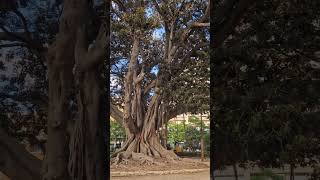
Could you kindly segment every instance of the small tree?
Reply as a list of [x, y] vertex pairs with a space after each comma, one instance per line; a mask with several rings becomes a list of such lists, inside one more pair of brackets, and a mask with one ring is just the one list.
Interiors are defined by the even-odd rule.
[[175, 144], [177, 142], [181, 142], [185, 141], [185, 129], [184, 124], [180, 123], [169, 122], [168, 127], [168, 142], [171, 144]]

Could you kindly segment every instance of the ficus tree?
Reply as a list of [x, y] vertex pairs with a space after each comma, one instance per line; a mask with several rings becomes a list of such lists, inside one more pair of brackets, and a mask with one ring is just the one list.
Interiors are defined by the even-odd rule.
[[[128, 137], [127, 141], [119, 151], [112, 155], [115, 159], [115, 163], [119, 163], [123, 159], [138, 158], [148, 162], [153, 161], [153, 158], [158, 158], [177, 159], [176, 155], [166, 149], [160, 144], [159, 135], [159, 129], [163, 124], [165, 117], [165, 110], [170, 111], [167, 107], [174, 107], [173, 101], [167, 101], [164, 92], [173, 77], [187, 67], [190, 61], [194, 60], [197, 55], [197, 50], [208, 46], [205, 40], [198, 32], [204, 27], [208, 26], [209, 18], [209, 1], [204, 1], [200, 2], [196, 1], [175, 1], [162, 2], [156, 1], [148, 1], [124, 2], [125, 8], [120, 8], [114, 12], [112, 23], [112, 35], [114, 35], [111, 44], [111, 60], [117, 61], [115, 69], [121, 69], [125, 71], [112, 71], [111, 75], [116, 74], [115, 81], [122, 85], [116, 90], [123, 95], [114, 96], [114, 100], [123, 106], [123, 123]], [[196, 39], [198, 39], [198, 43], [192, 44]], [[162, 32], [160, 36], [156, 34], [160, 32]]]
[[[40, 10], [35, 22], [31, 14], [33, 2], [19, 1], [1, 1], [1, 15], [9, 21], [3, 21], [1, 25], [2, 33], [2, 47], [24, 47], [28, 54], [40, 64], [37, 68], [29, 68], [38, 72], [35, 76], [44, 82], [38, 91], [43, 93], [45, 98], [40, 98], [48, 121], [43, 124], [47, 126], [47, 137], [45, 157], [42, 161], [38, 159], [25, 150], [23, 146], [7, 134], [1, 129], [0, 141], [1, 161], [0, 170], [13, 179], [44, 179], [48, 180], [55, 179], [63, 180], [72, 179], [105, 179], [107, 171], [107, 150], [105, 146], [105, 138], [103, 134], [106, 100], [102, 100], [106, 89], [101, 87], [103, 80], [102, 72], [106, 58], [108, 41], [107, 22], [108, 1], [99, 2], [76, 0], [67, 0], [62, 3], [50, 1], [46, 4], [41, 4], [35, 7], [49, 8], [47, 12]], [[45, 26], [43, 20], [48, 18], [41, 13], [54, 11], [58, 13], [49, 13], [54, 20], [50, 27]], [[21, 22], [20, 26], [12, 26], [10, 13], [14, 13]], [[12, 121], [11, 116], [5, 113], [7, 122]], [[31, 66], [24, 61], [23, 68]], [[52, 30], [47, 33], [46, 28]], [[22, 34], [19, 28], [22, 27]], [[47, 82], [48, 88], [45, 87]], [[5, 103], [4, 107], [8, 107]]]

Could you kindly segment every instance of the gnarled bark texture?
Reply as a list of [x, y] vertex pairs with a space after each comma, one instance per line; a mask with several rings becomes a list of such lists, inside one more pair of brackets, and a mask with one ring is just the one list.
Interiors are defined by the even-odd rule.
[[43, 180], [68, 180], [70, 179], [67, 167], [68, 167], [68, 159], [69, 153], [68, 149], [69, 139], [69, 135], [67, 131], [67, 125], [71, 119], [69, 107], [70, 94], [73, 82], [73, 75], [72, 70], [74, 66], [74, 50], [76, 39], [76, 33], [79, 27], [88, 22], [88, 18], [90, 17], [90, 12], [91, 2], [86, 0], [64, 0], [64, 9], [60, 19], [59, 33], [53, 46], [49, 49], [48, 58], [49, 97], [48, 129], [47, 153], [45, 157]]
[[[106, 179], [106, 165], [102, 163], [106, 159], [104, 155], [107, 151], [104, 146], [103, 131], [101, 112], [100, 96], [101, 92], [98, 67], [102, 64], [106, 53], [108, 41], [105, 36], [107, 32], [102, 28], [96, 40], [95, 47], [91, 51], [87, 51], [88, 46], [83, 51], [83, 36], [76, 36], [79, 28], [84, 26], [89, 27], [92, 16], [92, 0], [65, 0], [63, 6], [63, 11], [60, 19], [59, 32], [54, 43], [49, 49], [47, 56], [49, 87], [48, 130], [47, 150], [43, 164], [43, 170], [41, 173], [41, 161], [37, 159], [26, 151], [23, 146], [13, 140], [8, 136], [0, 131], [0, 170], [14, 180], [35, 180], [39, 179], [50, 180], [60, 180], [79, 179], [95, 180]], [[71, 117], [69, 107], [71, 93], [74, 80], [73, 70], [75, 63], [75, 59], [78, 66], [80, 80], [76, 78], [79, 82], [79, 118], [75, 127], [70, 123]], [[6, 0], [0, 4], [0, 9], [15, 10], [16, 3]], [[77, 176], [82, 171], [85, 176]], [[71, 135], [71, 144], [69, 147], [69, 141]], [[79, 152], [86, 152], [80, 156]], [[79, 157], [79, 159], [73, 159], [72, 157]], [[71, 168], [68, 172], [68, 164]], [[66, 128], [70, 125], [71, 129]]]
[[169, 151], [161, 145], [158, 134], [158, 130], [162, 119], [160, 88], [155, 88], [155, 92], [147, 109], [142, 97], [144, 94], [141, 83], [145, 74], [143, 68], [139, 73], [138, 70], [139, 38], [136, 34], [134, 38], [133, 43], [128, 71], [125, 78], [125, 101], [123, 123], [127, 133], [127, 140], [120, 150], [111, 156], [116, 158], [114, 163], [118, 163], [122, 160], [131, 158], [143, 161], [143, 162], [152, 163], [153, 159], [149, 157], [158, 158], [176, 159], [178, 157], [171, 151]]
[[76, 65], [76, 80], [79, 91], [78, 95], [79, 115], [72, 135], [70, 146], [71, 153], [69, 160], [69, 170], [73, 180], [94, 180], [107, 179], [105, 166], [106, 158], [105, 154], [107, 153], [104, 141], [103, 132], [103, 122], [105, 119], [99, 117], [101, 93], [102, 93], [101, 80], [99, 68], [103, 63], [105, 56], [108, 42], [104, 26], [101, 26], [100, 31], [95, 42], [94, 47], [88, 51], [88, 41], [86, 37], [85, 29], [83, 28], [78, 31], [77, 41], [75, 49]]
[[[203, 16], [197, 21], [192, 23], [187, 27], [181, 30], [180, 37], [174, 37], [175, 31], [175, 24], [178, 16], [171, 18], [172, 20], [169, 25], [167, 14], [161, 9], [157, 1], [152, 1], [155, 5], [156, 9], [165, 22], [165, 49], [163, 61], [156, 78], [148, 85], [146, 85], [143, 89], [142, 86], [145, 75], [143, 63], [139, 64], [138, 61], [140, 38], [142, 38], [137, 29], [132, 29], [133, 33], [133, 42], [128, 70], [126, 74], [124, 86], [125, 93], [124, 102], [124, 107], [123, 124], [126, 130], [127, 136], [127, 142], [111, 157], [115, 157], [115, 163], [119, 163], [123, 159], [133, 158], [134, 159], [141, 159], [142, 161], [153, 162], [153, 158], [159, 158], [176, 159], [178, 158], [173, 152], [166, 149], [164, 144], [161, 144], [160, 138], [161, 136], [160, 127], [163, 127], [165, 118], [164, 111], [166, 110], [162, 96], [161, 87], [163, 87], [165, 81], [169, 80], [170, 73], [165, 72], [173, 65], [177, 53], [180, 53], [183, 48], [182, 46], [195, 28], [199, 28], [199, 22], [203, 27], [202, 23], [208, 24], [210, 2], [208, 5]], [[145, 97], [153, 87], [154, 93], [149, 103], [147, 102]], [[178, 39], [180, 42], [174, 43], [174, 39]], [[176, 67], [180, 66], [180, 63], [175, 63]], [[164, 143], [165, 138], [162, 138]]]

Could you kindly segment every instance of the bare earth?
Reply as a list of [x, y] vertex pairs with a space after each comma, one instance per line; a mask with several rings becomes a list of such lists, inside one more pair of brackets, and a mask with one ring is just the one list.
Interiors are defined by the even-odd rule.
[[184, 174], [178, 174], [160, 175], [141, 176], [120, 177], [111, 177], [111, 180], [208, 180], [210, 179], [210, 175], [209, 170], [207, 171], [198, 173]]
[[132, 161], [128, 161], [128, 164], [111, 165], [110, 170], [110, 172], [129, 172], [150, 171], [169, 171], [173, 170], [192, 169], [209, 169], [210, 165], [208, 164], [210, 164], [209, 160], [202, 162], [198, 159], [182, 158], [181, 160], [173, 161], [175, 162], [170, 162], [163, 160], [156, 160], [156, 164], [150, 164], [152, 165], [146, 164], [141, 164], [140, 162]]

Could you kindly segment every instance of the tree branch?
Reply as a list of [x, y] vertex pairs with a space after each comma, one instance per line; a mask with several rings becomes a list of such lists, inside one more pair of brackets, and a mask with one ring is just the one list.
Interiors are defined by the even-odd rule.
[[75, 57], [78, 68], [82, 71], [98, 65], [103, 63], [105, 56], [107, 52], [107, 46], [109, 43], [109, 36], [107, 36], [106, 28], [105, 28], [103, 24], [100, 27], [100, 29], [95, 41], [94, 47], [88, 50], [88, 41], [86, 33], [84, 27], [79, 29], [77, 35], [77, 41], [75, 47]]
[[41, 43], [32, 39], [28, 39], [28, 36], [25, 35], [25, 33], [18, 34], [16, 33], [10, 32], [8, 29], [1, 25], [0, 28], [0, 29], [4, 32], [0, 33], [0, 40], [17, 41], [19, 41], [27, 44], [25, 46], [30, 50], [34, 50], [38, 53], [36, 54], [41, 54], [47, 50], [45, 47], [43, 47]]
[[192, 29], [193, 31], [193, 28], [198, 27], [198, 25], [203, 23], [207, 25], [208, 23], [205, 22], [209, 21], [210, 9], [210, 0], [206, 8], [205, 13], [199, 20], [191, 23], [188, 27], [183, 30], [181, 35], [180, 36], [180, 43], [181, 43], [185, 42], [188, 37], [190, 36], [191, 32]]
[[27, 21], [24, 16], [21, 12], [17, 10], [13, 10], [13, 11], [21, 20], [23, 24], [23, 26], [27, 35], [27, 39], [30, 41], [32, 38], [29, 30], [28, 27]]
[[162, 11], [159, 5], [156, 0], [153, 0], [153, 4], [155, 5], [156, 9], [163, 19], [166, 25], [168, 23], [168, 19], [166, 13]]
[[182, 114], [187, 113], [187, 108], [183, 108], [182, 106], [177, 106], [168, 110], [167, 120], [165, 121], [168, 121], [173, 118], [174, 118], [179, 115]]
[[14, 47], [19, 46], [23, 47], [27, 45], [24, 43], [11, 43], [9, 44], [0, 44], [0, 49], [3, 48]]
[[111, 117], [117, 121], [122, 127], [124, 127], [123, 120], [123, 112], [121, 111], [114, 105], [110, 102], [111, 106], [110, 104], [110, 111]]
[[147, 85], [144, 89], [144, 94], [145, 94], [150, 91], [154, 86], [155, 88], [156, 82], [156, 80], [154, 80], [150, 82], [151, 83]]
[[197, 28], [208, 27], [210, 26], [210, 23], [202, 23], [196, 22], [194, 23], [193, 23], [191, 27], [193, 28]]
[[114, 4], [115, 3], [119, 6], [121, 10], [126, 11], [126, 9], [124, 3], [120, 0], [113, 0]]
[[173, 59], [174, 59], [176, 53], [179, 48], [184, 45], [187, 39], [195, 28], [199, 28], [200, 26], [205, 27], [207, 27], [209, 23], [210, 7], [210, 0], [206, 8], [205, 13], [200, 19], [191, 23], [185, 28], [181, 30], [180, 36], [178, 39], [180, 40], [175, 44], [177, 45], [172, 45], [172, 46], [169, 51], [169, 55], [166, 61], [169, 62]]
[[[27, 41], [26, 37], [24, 37], [22, 36], [9, 31], [8, 29], [3, 26], [0, 26], [0, 29], [7, 34], [7, 36], [13, 37], [10, 39], [20, 41], [27, 43]], [[11, 38], [7, 37], [6, 40], [8, 40]]]
[[34, 156], [29, 153], [24, 147], [15, 140], [7, 135], [4, 130], [0, 128], [0, 155], [1, 153], [0, 160], [0, 170], [9, 177], [14, 180], [41, 180], [41, 161]]

